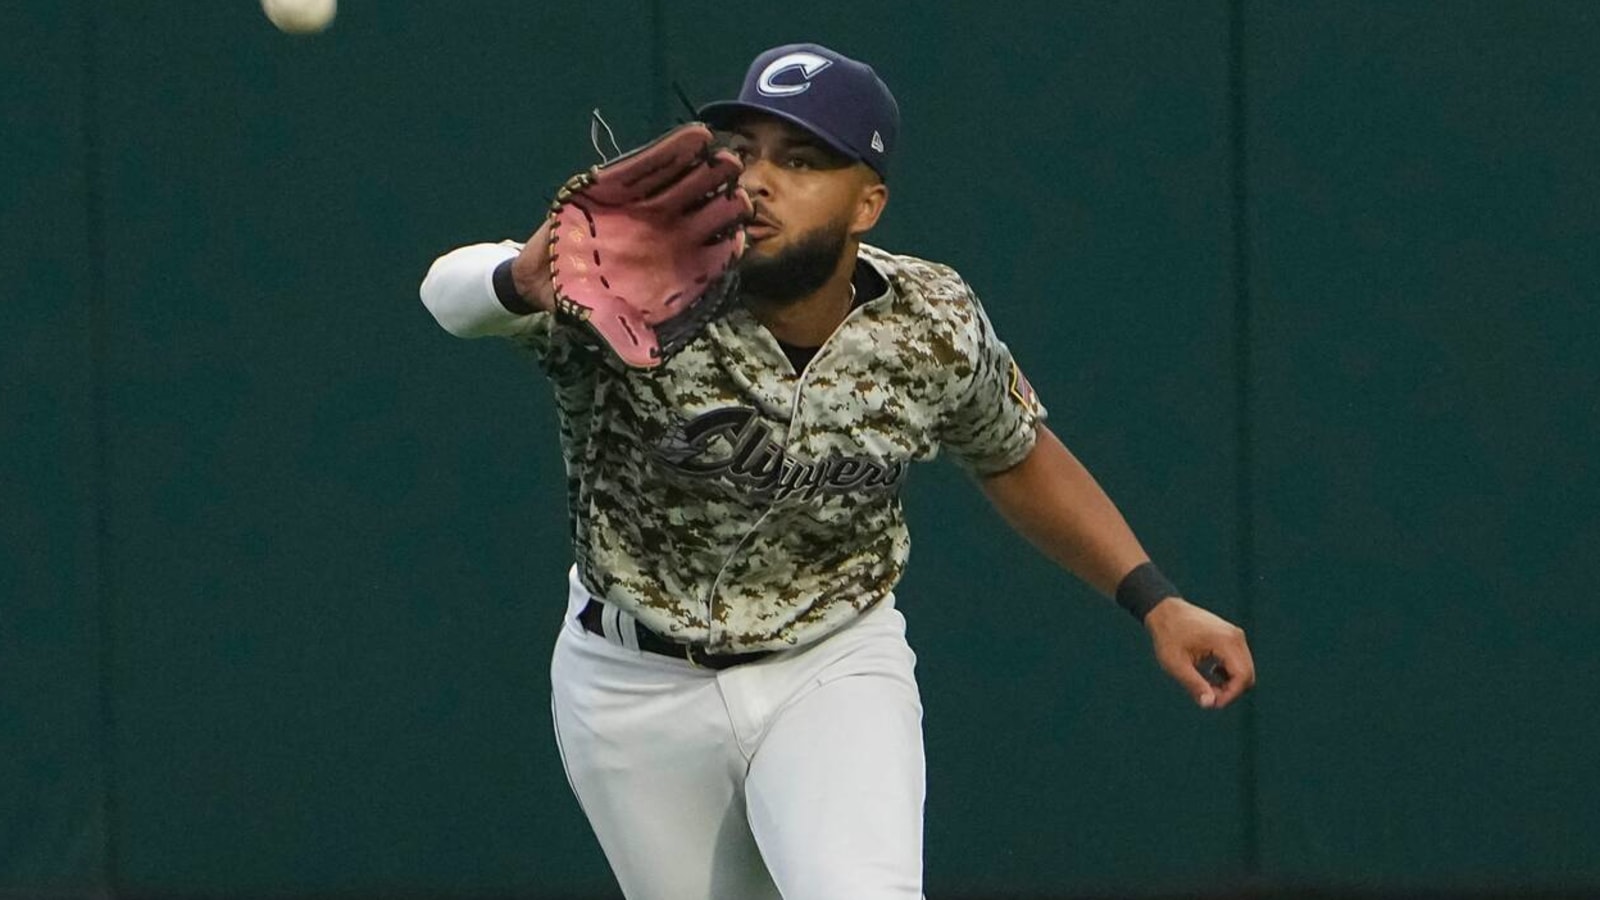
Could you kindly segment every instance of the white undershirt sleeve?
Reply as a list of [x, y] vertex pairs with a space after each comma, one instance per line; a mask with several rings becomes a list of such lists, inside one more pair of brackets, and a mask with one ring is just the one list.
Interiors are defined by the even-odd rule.
[[511, 240], [498, 243], [480, 243], [457, 248], [436, 259], [423, 280], [419, 290], [421, 301], [443, 329], [462, 338], [517, 335], [531, 327], [540, 314], [520, 315], [507, 310], [495, 294], [492, 278], [496, 266], [520, 253], [521, 245]]

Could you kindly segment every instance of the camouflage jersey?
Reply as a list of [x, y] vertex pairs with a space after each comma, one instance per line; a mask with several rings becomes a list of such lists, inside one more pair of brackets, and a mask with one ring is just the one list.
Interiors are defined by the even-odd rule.
[[1044, 412], [968, 285], [947, 266], [862, 246], [859, 259], [880, 274], [888, 290], [857, 305], [798, 374], [773, 336], [744, 307], [736, 307], [658, 369], [630, 371], [593, 348], [583, 331], [542, 312], [518, 318], [495, 330], [533, 350], [555, 388], [577, 571], [586, 588], [670, 640], [706, 645], [712, 653], [783, 649], [821, 639], [887, 595], [902, 575], [911, 546], [899, 494], [911, 462], [931, 459], [943, 448], [977, 475], [1005, 471], [1030, 453]]

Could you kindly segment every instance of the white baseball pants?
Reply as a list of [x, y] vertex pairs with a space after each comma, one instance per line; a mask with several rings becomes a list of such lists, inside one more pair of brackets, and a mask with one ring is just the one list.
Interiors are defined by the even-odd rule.
[[[925, 788], [920, 699], [913, 674], [915, 658], [904, 637], [904, 620], [890, 598], [820, 643], [719, 672], [693, 667], [688, 662], [632, 649], [621, 633], [590, 634], [575, 619], [590, 597], [574, 575], [570, 578], [569, 605], [552, 658], [553, 712], [557, 739], [569, 780], [627, 900], [911, 900], [921, 898], [923, 805]], [[624, 614], [621, 632], [633, 624]]]

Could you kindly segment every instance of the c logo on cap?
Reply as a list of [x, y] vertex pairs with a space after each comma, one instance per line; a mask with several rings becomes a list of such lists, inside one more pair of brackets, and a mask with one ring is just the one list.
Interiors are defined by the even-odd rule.
[[[764, 69], [758, 79], [757, 88], [760, 93], [767, 96], [789, 96], [803, 93], [811, 87], [810, 79], [832, 64], [832, 60], [810, 52], [801, 51], [787, 54], [775, 60]], [[776, 84], [773, 79], [790, 70], [799, 70], [804, 80], [797, 84]]]

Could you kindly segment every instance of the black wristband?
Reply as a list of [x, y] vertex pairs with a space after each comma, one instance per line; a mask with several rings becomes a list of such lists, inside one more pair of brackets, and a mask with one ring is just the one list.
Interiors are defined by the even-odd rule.
[[497, 265], [492, 274], [492, 284], [496, 297], [504, 308], [517, 315], [528, 315], [538, 311], [520, 295], [516, 288], [512, 272], [512, 268], [515, 258], [509, 258]]
[[1118, 585], [1115, 595], [1116, 602], [1141, 622], [1154, 607], [1164, 599], [1180, 596], [1179, 591], [1152, 562], [1145, 562], [1128, 573]]

